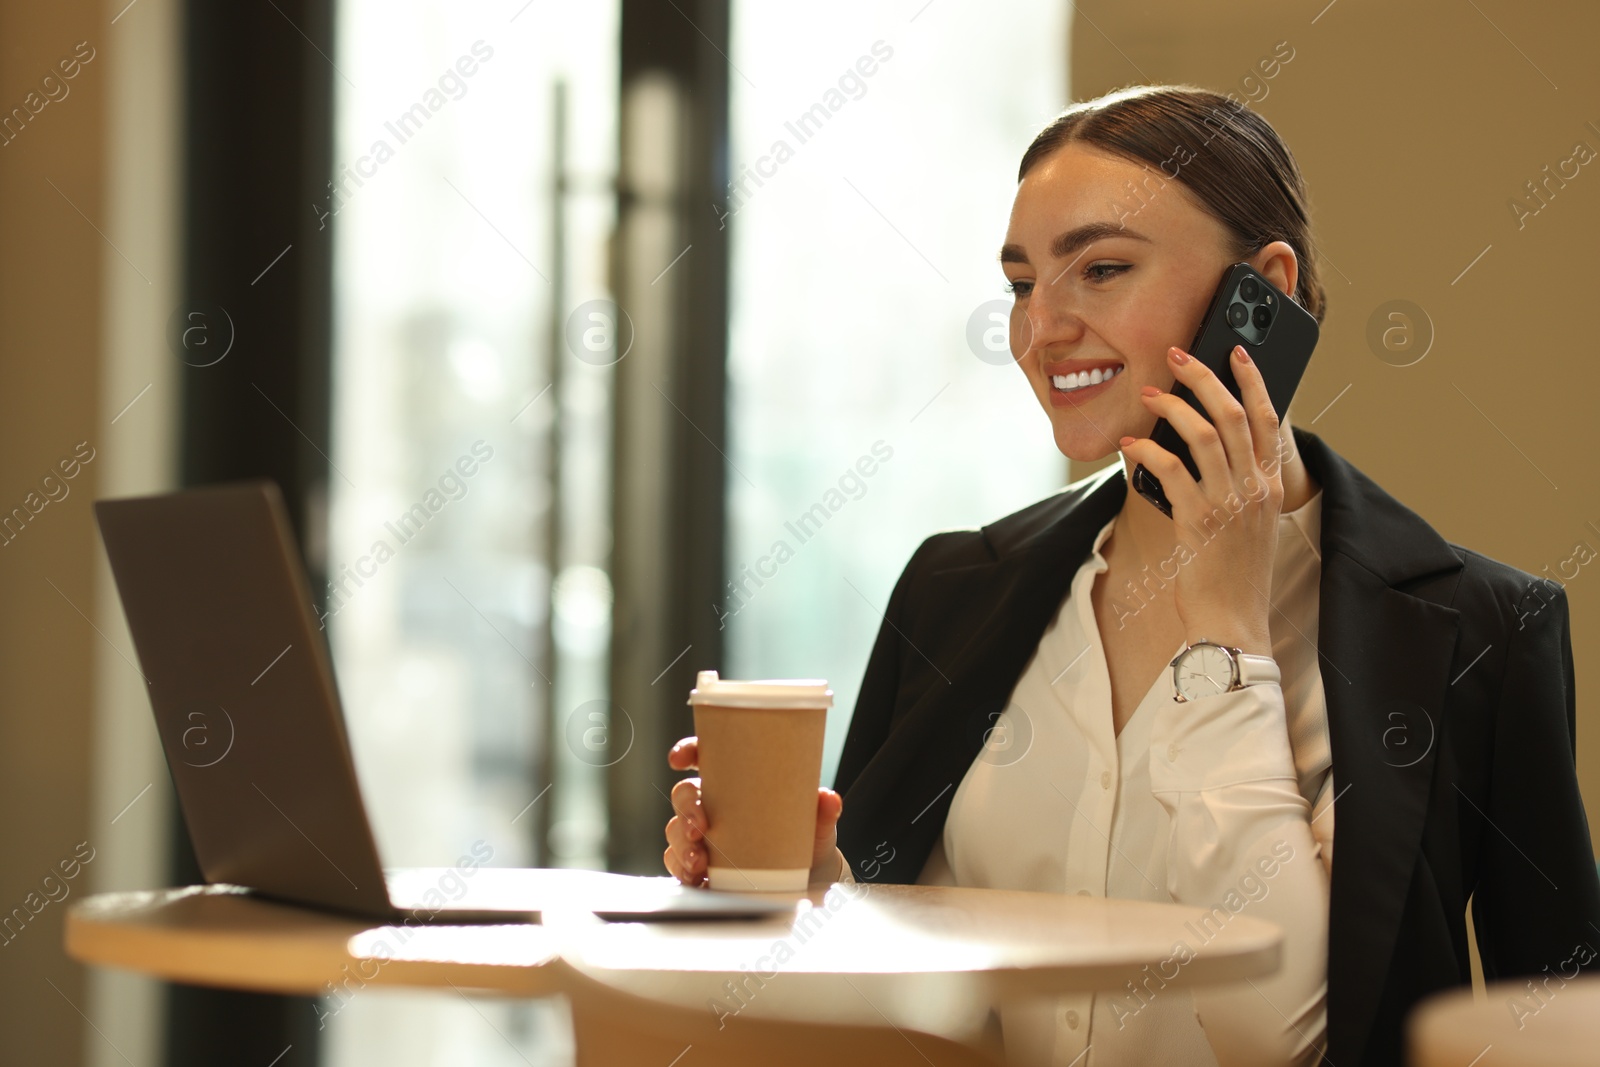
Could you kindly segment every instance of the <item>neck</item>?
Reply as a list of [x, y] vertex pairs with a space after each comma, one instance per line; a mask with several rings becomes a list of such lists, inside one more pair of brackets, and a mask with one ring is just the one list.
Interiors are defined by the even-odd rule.
[[[1126, 457], [1122, 457], [1129, 488], [1107, 549], [1126, 557], [1135, 570], [1171, 556], [1176, 546], [1175, 524], [1132, 489], [1134, 468], [1138, 465]], [[1280, 421], [1281, 455], [1285, 457], [1280, 468], [1284, 495], [1280, 513], [1292, 511], [1306, 504], [1319, 488], [1309, 474], [1296, 446], [1288, 419]], [[1120, 540], [1120, 545], [1110, 544]]]

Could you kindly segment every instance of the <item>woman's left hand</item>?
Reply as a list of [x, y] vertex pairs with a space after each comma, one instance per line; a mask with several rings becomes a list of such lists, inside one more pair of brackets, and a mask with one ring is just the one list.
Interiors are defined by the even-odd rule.
[[1123, 437], [1121, 451], [1158, 478], [1172, 507], [1177, 543], [1174, 603], [1189, 643], [1204, 639], [1260, 655], [1272, 655], [1269, 627], [1270, 587], [1282, 499], [1280, 424], [1257, 366], [1237, 347], [1229, 357], [1243, 397], [1236, 400], [1211, 370], [1178, 348], [1169, 349], [1168, 360], [1178, 382], [1188, 387], [1204, 405], [1211, 422], [1178, 396], [1145, 386], [1143, 400], [1152, 412], [1168, 421], [1186, 442], [1202, 475], [1198, 483], [1177, 456], [1148, 438]]

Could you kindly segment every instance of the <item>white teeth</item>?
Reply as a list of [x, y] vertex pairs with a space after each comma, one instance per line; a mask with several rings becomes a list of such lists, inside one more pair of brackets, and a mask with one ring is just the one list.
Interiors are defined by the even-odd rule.
[[1051, 381], [1053, 386], [1060, 391], [1068, 392], [1102, 383], [1109, 380], [1123, 370], [1121, 366], [1103, 369], [1097, 368], [1091, 371], [1052, 376]]

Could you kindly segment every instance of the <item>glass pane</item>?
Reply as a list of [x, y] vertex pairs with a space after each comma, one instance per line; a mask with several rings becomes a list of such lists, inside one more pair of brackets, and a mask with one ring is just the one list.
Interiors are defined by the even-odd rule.
[[833, 2], [796, 7], [741, 0], [734, 5], [732, 150], [728, 201], [719, 207], [731, 228], [730, 420], [731, 438], [729, 583], [718, 608], [728, 632], [728, 672], [736, 676], [827, 677], [837, 696], [829, 722], [823, 781], [831, 783], [859, 683], [892, 586], [917, 543], [937, 529], [986, 523], [1061, 487], [1067, 467], [1030, 392], [990, 314], [1009, 306], [996, 256], [1004, 235], [1018, 162], [1029, 140], [1066, 103], [1067, 7], [1043, 0], [1007, 4], [1003, 17], [979, 5], [886, 6]]
[[[545, 742], [569, 705], [603, 697], [611, 602], [603, 562], [607, 544], [609, 375], [558, 349], [562, 320], [579, 302], [605, 297], [603, 249], [612, 224], [615, 153], [617, 14], [615, 2], [529, 10], [523, 4], [461, 5], [438, 0], [347, 0], [339, 6], [335, 175], [319, 211], [335, 243], [335, 426], [330, 521], [329, 629], [356, 762], [383, 859], [389, 866], [449, 866], [478, 846], [492, 850], [492, 866], [601, 864], [605, 813], [596, 772]], [[366, 991], [359, 978], [322, 1002], [331, 1065], [571, 1062], [570, 1031], [559, 1006]], [[560, 852], [534, 855], [539, 805], [550, 806]], [[558, 192], [555, 118], [558, 95], [567, 107], [564, 180]], [[552, 432], [558, 403], [563, 411], [558, 448]], [[551, 558], [556, 542], [577, 546]], [[558, 357], [563, 381], [551, 387]]]

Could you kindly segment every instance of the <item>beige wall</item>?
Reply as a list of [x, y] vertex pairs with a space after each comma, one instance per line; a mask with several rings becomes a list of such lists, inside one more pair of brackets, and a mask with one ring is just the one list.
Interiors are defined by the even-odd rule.
[[[90, 841], [90, 756], [86, 744], [93, 709], [93, 683], [94, 541], [88, 511], [97, 489], [102, 438], [97, 384], [102, 331], [100, 262], [102, 239], [77, 210], [97, 222], [104, 217], [104, 128], [106, 107], [104, 49], [70, 81], [67, 97], [47, 105], [0, 153], [0, 514], [8, 514], [41, 488], [41, 479], [85, 441], [97, 456], [68, 483], [69, 496], [46, 505], [0, 553], [0, 826], [0, 905], [5, 911], [44, 899], [42, 880], [82, 842]], [[82, 1059], [85, 972], [67, 961], [60, 950], [63, 904], [49, 903], [0, 952], [0, 1024], [8, 1060], [20, 1063], [77, 1063]], [[99, 5], [79, 0], [0, 6], [0, 115], [8, 114], [79, 41], [103, 42]], [[84, 884], [83, 874], [67, 885], [76, 890]]]
[[[1589, 164], [1520, 225], [1508, 202], [1571, 156], [1578, 141], [1600, 154], [1600, 70], [1591, 53], [1600, 35], [1600, 7], [1578, 2], [1541, 4], [1536, 18], [1508, 4], [1427, 0], [1401, 5], [1365, 0], [1284, 4], [1253, 0], [1214, 4], [1086, 0], [1072, 26], [1071, 98], [1079, 101], [1134, 82], [1189, 82], [1250, 100], [1286, 139], [1309, 181], [1329, 303], [1322, 339], [1290, 412], [1294, 425], [1309, 428], [1452, 541], [1529, 571], [1553, 575], [1581, 543], [1600, 555], [1599, 420], [1592, 415], [1600, 370], [1590, 319], [1600, 272], [1600, 158]], [[1593, 834], [1600, 826], [1600, 729], [1593, 665], [1600, 650], [1600, 563], [1599, 558], [1568, 583], [1578, 690], [1578, 762]], [[1411, 300], [1431, 318], [1435, 341], [1420, 363], [1397, 367], [1376, 357], [1366, 338], [1369, 317], [1386, 301]], [[1282, 40], [1295, 55], [1270, 81], [1243, 83]]]
[[[138, 976], [84, 969], [68, 961], [61, 948], [64, 909], [90, 892], [164, 884], [170, 793], [144, 691], [91, 517], [94, 498], [163, 488], [171, 483], [177, 362], [167, 351], [163, 331], [175, 301], [176, 20], [174, 0], [104, 3], [58, 0], [50, 4], [0, 4], [0, 118], [47, 97], [40, 83], [65, 58], [92, 55], [65, 84], [46, 87], [54, 97], [0, 148], [0, 519], [21, 506], [31, 517], [0, 549], [0, 864], [0, 915], [21, 907], [30, 918], [0, 950], [0, 1057], [10, 1064], [159, 1063], [160, 986]], [[94, 457], [63, 483], [43, 480], [74, 454]], [[77, 877], [44, 883], [64, 860]], [[90, 863], [73, 869], [70, 861], [93, 850]]]

